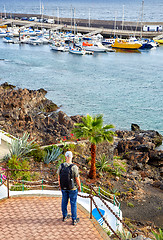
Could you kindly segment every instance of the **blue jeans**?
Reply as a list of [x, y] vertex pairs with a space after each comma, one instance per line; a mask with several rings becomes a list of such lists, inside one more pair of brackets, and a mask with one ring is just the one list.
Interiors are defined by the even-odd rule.
[[74, 190], [61, 190], [62, 192], [62, 211], [63, 217], [66, 217], [67, 215], [67, 207], [69, 198], [70, 198], [71, 210], [72, 220], [75, 220], [77, 217], [77, 199], [78, 189]]

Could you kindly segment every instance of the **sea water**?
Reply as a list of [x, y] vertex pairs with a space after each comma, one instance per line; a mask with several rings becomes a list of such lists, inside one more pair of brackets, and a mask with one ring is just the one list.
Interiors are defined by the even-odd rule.
[[[124, 21], [140, 21], [142, 17], [142, 0], [81, 0], [23, 0], [0, 0], [0, 12], [6, 12], [14, 15], [14, 13], [25, 13], [40, 14], [40, 5], [41, 7], [41, 12], [45, 15], [49, 15], [57, 17], [62, 18], [66, 17], [71, 18], [72, 14], [72, 9], [76, 8], [75, 9], [75, 18], [93, 19], [114, 20], [116, 17], [116, 20], [122, 21], [123, 11], [124, 13]], [[143, 15], [143, 21], [151, 21], [163, 22], [163, 0], [144, 0]]]
[[81, 56], [71, 54], [67, 52], [56, 52], [51, 50], [49, 46], [37, 46], [6, 44], [0, 39], [0, 75], [0, 83], [8, 82], [22, 88], [34, 89], [45, 88], [48, 92], [46, 96], [58, 105], [62, 105], [60, 109], [70, 115], [82, 114], [84, 115], [88, 113], [93, 115], [98, 114], [103, 114], [105, 123], [111, 123], [115, 125], [116, 129], [130, 129], [131, 123], [135, 123], [139, 124], [141, 128], [146, 130], [153, 129], [158, 131], [163, 134], [163, 55], [163, 47], [161, 46], [155, 49], [140, 51], [120, 51]]

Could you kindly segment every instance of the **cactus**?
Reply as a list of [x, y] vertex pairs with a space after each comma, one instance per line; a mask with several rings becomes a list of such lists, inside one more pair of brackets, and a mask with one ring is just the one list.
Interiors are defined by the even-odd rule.
[[62, 151], [59, 147], [53, 147], [52, 151], [47, 150], [47, 152], [44, 158], [44, 162], [47, 164], [51, 163], [49, 162], [53, 162], [59, 159], [57, 158], [61, 155]]

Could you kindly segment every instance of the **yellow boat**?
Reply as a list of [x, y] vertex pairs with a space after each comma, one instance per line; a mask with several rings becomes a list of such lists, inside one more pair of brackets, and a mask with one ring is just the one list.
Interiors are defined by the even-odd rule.
[[7, 25], [0, 25], [0, 28], [7, 28]]
[[130, 49], [134, 50], [139, 49], [142, 45], [142, 44], [137, 42], [131, 41], [131, 42], [126, 40], [120, 39], [116, 39], [114, 43], [112, 45], [111, 44], [112, 48], [126, 49]]
[[156, 42], [160, 44], [163, 44], [163, 39], [158, 39], [160, 40], [153, 40]]

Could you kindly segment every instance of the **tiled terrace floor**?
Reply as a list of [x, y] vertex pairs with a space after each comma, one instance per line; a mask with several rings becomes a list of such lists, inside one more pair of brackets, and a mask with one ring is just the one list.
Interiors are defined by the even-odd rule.
[[[25, 196], [27, 197], [18, 197], [7, 199], [0, 201], [0, 239], [5, 240], [50, 240], [54, 239], [63, 240], [85, 240], [83, 239], [92, 240], [99, 240], [108, 239], [104, 232], [100, 231], [96, 229], [99, 228], [99, 224], [94, 224], [95, 220], [93, 221], [89, 219], [89, 215], [81, 208], [83, 207], [78, 206], [78, 217], [80, 218], [80, 222], [75, 226], [71, 225], [71, 219], [68, 219], [67, 222], [62, 222], [61, 207], [61, 198], [53, 197]], [[70, 203], [68, 207], [70, 214]]]

